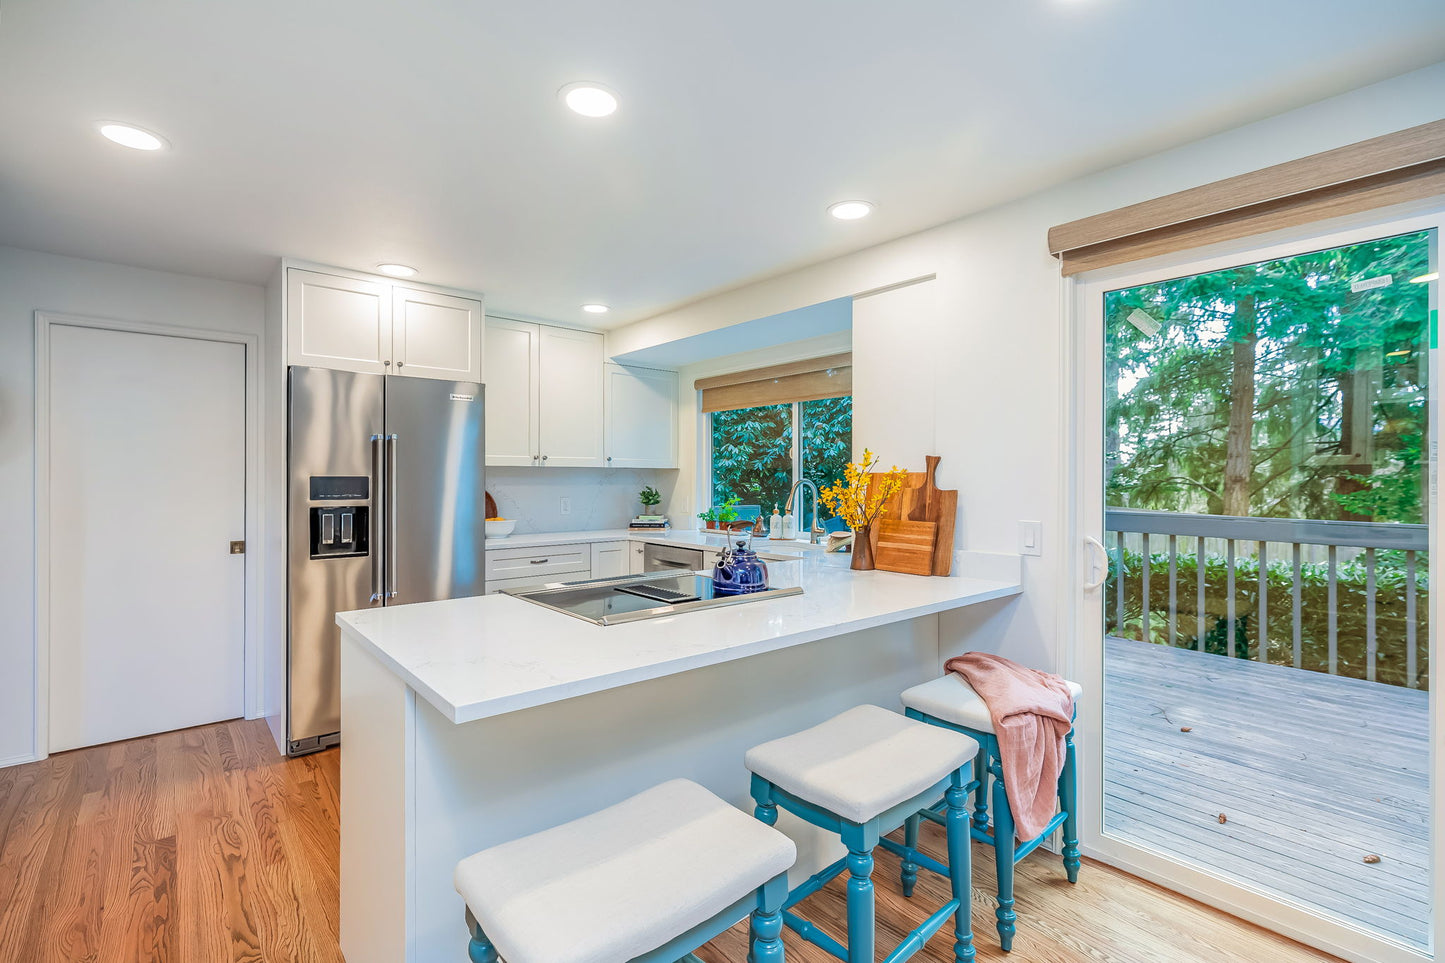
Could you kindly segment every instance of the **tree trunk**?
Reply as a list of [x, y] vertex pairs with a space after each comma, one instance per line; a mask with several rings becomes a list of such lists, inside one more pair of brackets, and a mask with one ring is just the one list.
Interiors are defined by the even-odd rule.
[[1249, 516], [1252, 490], [1252, 441], [1254, 422], [1257, 306], [1253, 295], [1237, 301], [1234, 318], [1235, 336], [1232, 340], [1232, 368], [1230, 394], [1230, 406], [1222, 503], [1222, 511], [1224, 515]]

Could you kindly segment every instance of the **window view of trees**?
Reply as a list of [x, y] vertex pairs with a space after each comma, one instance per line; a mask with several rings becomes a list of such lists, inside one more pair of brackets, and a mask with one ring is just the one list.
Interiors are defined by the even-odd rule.
[[[1418, 232], [1113, 291], [1105, 295], [1105, 494], [1108, 507], [1197, 515], [1247, 516], [1380, 524], [1419, 524], [1427, 521], [1430, 232]], [[1428, 686], [1427, 552], [1326, 544], [1273, 544], [1264, 555], [1250, 535], [1217, 539], [1210, 519], [1197, 519], [1176, 538], [1110, 534], [1108, 633], [1402, 685]]]
[[1429, 272], [1429, 234], [1421, 232], [1111, 292], [1106, 297], [1106, 439], [1107, 503], [1112, 506], [1227, 515], [1421, 522], [1427, 421], [1428, 285], [1410, 281]]
[[[770, 514], [775, 504], [781, 508], [796, 477], [806, 478], [823, 488], [841, 476], [851, 453], [851, 396], [804, 402], [712, 412], [711, 417], [712, 471], [712, 503], [719, 506], [731, 498], [738, 498], [742, 504], [760, 506], [764, 514]], [[799, 527], [805, 530], [811, 523], [812, 504], [809, 500]], [[795, 423], [798, 430], [800, 445], [795, 462], [794, 441]], [[824, 507], [823, 521], [831, 517]]]

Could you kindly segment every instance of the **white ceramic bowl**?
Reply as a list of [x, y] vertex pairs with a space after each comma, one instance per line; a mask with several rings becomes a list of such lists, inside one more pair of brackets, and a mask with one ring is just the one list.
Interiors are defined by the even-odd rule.
[[488, 538], [503, 538], [508, 536], [514, 531], [516, 524], [516, 520], [504, 519], [498, 520], [485, 520], [485, 536]]

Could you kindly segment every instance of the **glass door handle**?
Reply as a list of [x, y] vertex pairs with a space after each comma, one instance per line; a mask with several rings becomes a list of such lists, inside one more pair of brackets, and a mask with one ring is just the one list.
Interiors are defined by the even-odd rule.
[[[1104, 584], [1108, 573], [1108, 552], [1101, 540], [1089, 534], [1085, 539], [1086, 545], [1090, 548], [1096, 550], [1098, 554], [1097, 564], [1102, 572], [1097, 579], [1085, 583], [1084, 588], [1088, 592], [1097, 589]], [[1092, 564], [1089, 571], [1093, 571]]]

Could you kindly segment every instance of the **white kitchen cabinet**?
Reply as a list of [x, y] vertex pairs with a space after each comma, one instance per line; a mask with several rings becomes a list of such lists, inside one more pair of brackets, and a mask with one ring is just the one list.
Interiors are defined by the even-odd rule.
[[540, 463], [539, 397], [540, 385], [540, 347], [541, 325], [493, 317], [486, 322], [486, 462], [488, 466], [533, 466]]
[[630, 573], [629, 550], [632, 546], [627, 542], [609, 542], [591, 543], [591, 579], [608, 578], [624, 576]]
[[479, 300], [463, 298], [380, 279], [326, 273], [288, 267], [285, 292], [287, 363], [349, 371], [463, 381], [481, 381], [483, 372], [483, 306]]
[[643, 574], [645, 570], [645, 547], [643, 543], [635, 542], [629, 544], [628, 553], [628, 574], [635, 575]]
[[288, 324], [288, 363], [292, 364], [376, 374], [389, 373], [392, 350], [392, 306], [388, 283], [291, 269], [288, 273], [286, 289]]
[[603, 416], [604, 378], [604, 339], [601, 334], [542, 325], [540, 337], [540, 454], [543, 467], [601, 467], [605, 466]]
[[614, 468], [677, 468], [677, 376], [675, 372], [607, 363], [605, 367], [605, 430], [606, 466]]
[[478, 382], [483, 378], [482, 355], [483, 320], [481, 303], [474, 300], [397, 285], [392, 292], [392, 350], [394, 374], [446, 380]]

